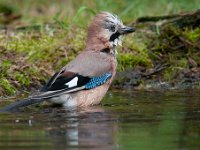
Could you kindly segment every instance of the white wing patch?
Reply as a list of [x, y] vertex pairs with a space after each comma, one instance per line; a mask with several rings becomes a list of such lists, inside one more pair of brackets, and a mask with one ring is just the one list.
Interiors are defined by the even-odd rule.
[[70, 81], [64, 84], [67, 85], [69, 88], [77, 86], [78, 78], [79, 77], [76, 77], [74, 78]]

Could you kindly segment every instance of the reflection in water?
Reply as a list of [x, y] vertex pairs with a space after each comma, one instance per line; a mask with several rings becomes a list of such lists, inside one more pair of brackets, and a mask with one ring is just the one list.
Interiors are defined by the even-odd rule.
[[181, 149], [199, 149], [200, 145], [200, 93], [197, 91], [161, 91], [157, 92], [149, 91], [118, 91], [114, 92], [110, 92], [103, 101], [102, 106], [88, 108], [84, 110], [72, 111], [68, 111], [61, 108], [55, 108], [51, 107], [46, 110], [30, 108], [19, 113], [5, 114], [0, 114], [0, 149], [85, 149], [134, 149], [138, 150], [142, 149], [155, 150], [159, 149], [163, 150], [168, 149], [172, 150]]
[[99, 106], [97, 107], [91, 107], [85, 110], [77, 111], [67, 111], [61, 108], [53, 108], [46, 113], [24, 114], [25, 113], [11, 114], [0, 114], [0, 149], [5, 149], [9, 148], [14, 149], [29, 148], [36, 149], [34, 148], [63, 149], [76, 149], [80, 148], [93, 149], [115, 149], [116, 147], [115, 135], [117, 127], [116, 120], [111, 112], [107, 112]]
[[59, 112], [54, 112], [51, 117], [52, 121], [50, 122], [48, 131], [50, 137], [54, 143], [55, 148], [57, 147], [62, 148], [67, 147], [76, 148], [80, 147], [85, 148], [106, 149], [113, 149], [116, 145], [114, 138], [115, 131], [117, 127], [115, 126], [117, 126], [114, 119], [113, 121], [113, 116], [109, 113], [104, 111], [102, 108], [98, 107], [94, 107], [90, 108], [86, 109], [88, 110], [84, 110], [77, 112], [77, 111], [58, 113]]

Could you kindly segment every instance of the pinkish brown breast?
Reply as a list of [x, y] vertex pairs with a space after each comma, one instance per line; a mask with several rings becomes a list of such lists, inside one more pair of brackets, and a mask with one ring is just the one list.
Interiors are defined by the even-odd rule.
[[116, 72], [117, 62], [115, 58], [114, 57], [110, 57], [110, 61], [112, 68], [112, 75], [111, 79], [108, 80], [107, 83], [104, 84], [100, 86], [90, 90], [85, 90], [81, 91], [71, 94], [73, 100], [77, 101], [76, 102], [77, 107], [85, 107], [93, 105], [95, 105], [99, 104], [102, 99], [105, 95], [109, 88], [115, 76]]

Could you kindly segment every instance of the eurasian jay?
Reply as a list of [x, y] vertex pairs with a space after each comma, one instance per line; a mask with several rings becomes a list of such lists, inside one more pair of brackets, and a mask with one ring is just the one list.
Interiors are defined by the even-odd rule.
[[7, 111], [32, 104], [40, 102], [46, 100], [50, 101], [54, 103], [61, 104], [67, 108], [76, 107], [87, 107], [87, 106], [99, 104], [102, 98], [103, 98], [111, 84], [116, 73], [117, 62], [116, 57], [116, 46], [121, 44], [121, 36], [135, 31], [133, 27], [124, 26], [120, 19], [115, 15], [113, 15], [107, 12], [101, 12], [95, 16], [88, 30], [88, 34], [86, 43], [86, 47], [78, 56], [59, 71], [55, 73], [47, 83], [42, 89], [40, 94], [29, 98], [25, 100], [16, 102], [5, 107], [0, 111]]

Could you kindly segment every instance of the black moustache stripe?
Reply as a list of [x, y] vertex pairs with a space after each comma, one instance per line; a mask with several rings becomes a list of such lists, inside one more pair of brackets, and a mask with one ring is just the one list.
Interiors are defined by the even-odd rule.
[[117, 32], [113, 34], [112, 34], [109, 40], [109, 41], [113, 41], [119, 37], [121, 35], [119, 34], [121, 33]]

